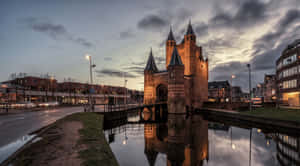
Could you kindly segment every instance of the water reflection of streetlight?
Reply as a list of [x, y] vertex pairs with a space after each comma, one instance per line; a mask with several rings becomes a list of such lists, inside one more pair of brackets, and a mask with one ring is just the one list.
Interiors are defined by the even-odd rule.
[[270, 141], [268, 139], [266, 143], [267, 145], [268, 147], [270, 145]]
[[125, 140], [127, 139], [123, 140], [123, 145], [126, 145], [127, 144], [127, 140]]
[[251, 166], [251, 156], [252, 142], [252, 127], [250, 130], [250, 138], [249, 143], [250, 141], [249, 152], [249, 166]]
[[122, 145], [126, 145], [127, 143], [127, 139], [128, 139], [126, 131], [126, 125], [124, 126], [125, 128], [125, 138], [122, 143], [124, 144]]
[[232, 127], [230, 127], [231, 131], [231, 147], [234, 151], [236, 148], [235, 144], [232, 143]]
[[235, 150], [236, 148], [235, 144], [232, 144], [232, 149]]

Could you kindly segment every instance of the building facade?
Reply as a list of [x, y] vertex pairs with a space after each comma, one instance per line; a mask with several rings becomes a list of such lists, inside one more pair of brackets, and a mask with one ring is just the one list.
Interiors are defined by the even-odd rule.
[[289, 45], [287, 47], [282, 53], [282, 54], [276, 62], [276, 72], [277, 82], [276, 80], [277, 88], [277, 101], [281, 104], [287, 104], [290, 106], [300, 106], [300, 38]]
[[[144, 71], [144, 104], [151, 104], [159, 102], [168, 102], [169, 110], [182, 110], [182, 114], [186, 110], [182, 107], [189, 106], [194, 107], [201, 107], [204, 101], [207, 101], [208, 97], [208, 60], [203, 58], [202, 47], [196, 45], [196, 36], [194, 33], [191, 23], [189, 23], [186, 34], [185, 33], [184, 38], [180, 44], [177, 44], [175, 40], [171, 29], [166, 42], [166, 71], [159, 71], [157, 67], [151, 50], [146, 67]], [[181, 109], [177, 109], [178, 106], [183, 108]], [[172, 109], [172, 107], [176, 107], [176, 109]]]
[[107, 98], [114, 96], [116, 104], [142, 102], [143, 96], [143, 92], [135, 90], [128, 89], [124, 87], [113, 86], [105, 85], [99, 85], [95, 84], [91, 85], [87, 83], [73, 82], [69, 81], [65, 82], [57, 82], [57, 80], [53, 78], [46, 78], [31, 76], [24, 76], [3, 82], [0, 87], [0, 103], [10, 103], [31, 102], [35, 103], [56, 101], [63, 104], [76, 104], [87, 103], [89, 94], [92, 94], [97, 104], [107, 103]]
[[233, 86], [232, 89], [232, 101], [235, 102], [241, 102], [243, 97], [243, 93], [241, 87], [237, 86]]
[[270, 74], [272, 75], [268, 74], [270, 75], [265, 75], [264, 80], [264, 89], [263, 94], [264, 98], [264, 102], [275, 102], [276, 100], [276, 75]]
[[216, 102], [229, 102], [231, 94], [230, 93], [230, 87], [231, 87], [228, 81], [213, 81], [208, 83], [208, 95], [209, 101]]

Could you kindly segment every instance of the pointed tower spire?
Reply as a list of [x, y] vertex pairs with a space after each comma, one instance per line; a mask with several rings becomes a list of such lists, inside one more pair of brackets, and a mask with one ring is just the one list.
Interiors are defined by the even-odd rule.
[[169, 66], [182, 65], [183, 65], [182, 60], [181, 62], [181, 57], [179, 55], [176, 47], [174, 47], [171, 59], [169, 65]]
[[150, 52], [149, 56], [145, 70], [149, 71], [158, 72], [157, 66], [156, 66], [154, 58], [152, 52], [152, 46]]
[[188, 28], [186, 34], [187, 35], [194, 35], [194, 32], [191, 24], [191, 20], [189, 20], [189, 23]]
[[172, 30], [172, 27], [170, 25], [170, 30], [167, 40], [171, 40], [175, 41]]

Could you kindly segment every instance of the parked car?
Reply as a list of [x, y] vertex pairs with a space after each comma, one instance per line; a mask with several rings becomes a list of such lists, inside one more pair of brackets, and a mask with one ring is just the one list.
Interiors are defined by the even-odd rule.
[[13, 103], [10, 105], [12, 109], [13, 108], [33, 108], [37, 106], [36, 104], [29, 102], [22, 102], [20, 103]]
[[42, 103], [39, 103], [38, 106], [41, 107], [50, 107], [57, 106], [60, 104], [57, 102], [46, 102]]

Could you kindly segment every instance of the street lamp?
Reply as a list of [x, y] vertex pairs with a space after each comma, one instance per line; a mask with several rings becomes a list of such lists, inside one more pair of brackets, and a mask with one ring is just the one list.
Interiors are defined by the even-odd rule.
[[247, 64], [248, 69], [249, 73], [249, 99], [250, 97], [249, 104], [249, 110], [252, 111], [252, 100], [251, 85], [251, 68], [250, 64]]
[[[92, 64], [92, 59], [91, 55], [87, 54], [86, 53], [85, 57], [88, 61], [89, 60], [90, 75], [90, 84], [92, 85], [93, 84], [92, 71], [93, 68], [97, 66], [94, 64]], [[90, 94], [89, 96], [90, 99], [91, 100], [93, 99], [92, 98]], [[91, 105], [92, 105], [92, 101], [91, 102], [90, 100], [90, 104]], [[89, 94], [92, 92], [91, 91], [89, 88], [90, 93]]]
[[126, 77], [125, 72], [123, 72], [124, 82], [124, 92], [125, 90], [124, 95], [125, 93], [124, 102], [125, 107], [126, 106], [127, 100], [127, 91], [126, 87], [128, 79], [127, 81]]
[[94, 64], [92, 64], [92, 59], [91, 55], [87, 54], [86, 53], [85, 57], [88, 61], [89, 60], [90, 75], [90, 84], [93, 84], [92, 70], [92, 68], [96, 67], [96, 65]]
[[232, 89], [233, 85], [232, 87], [232, 81], [235, 77], [235, 75], [231, 75], [231, 80], [230, 87], [231, 85], [230, 90], [230, 101], [232, 104]]

